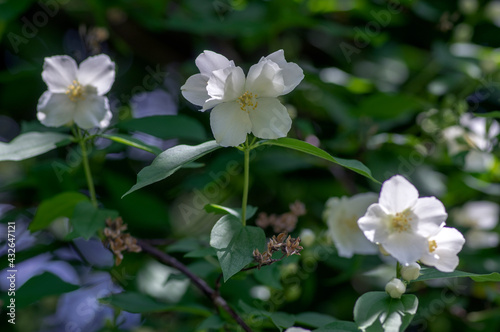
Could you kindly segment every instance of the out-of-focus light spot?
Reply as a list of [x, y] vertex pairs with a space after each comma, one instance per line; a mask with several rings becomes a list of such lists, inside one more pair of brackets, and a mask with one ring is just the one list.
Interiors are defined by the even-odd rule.
[[473, 58], [477, 57], [479, 52], [481, 48], [479, 45], [472, 44], [470, 43], [455, 43], [450, 46], [450, 51], [454, 56], [461, 57], [469, 57]]
[[485, 7], [484, 12], [485, 16], [491, 20], [496, 26], [500, 27], [500, 2], [498, 1], [490, 1]]
[[329, 67], [329, 68], [322, 69], [319, 74], [320, 78], [323, 82], [330, 83], [332, 83], [345, 86], [349, 80], [351, 76], [347, 73], [337, 68], [333, 67]]
[[250, 289], [250, 295], [254, 298], [264, 301], [268, 301], [271, 296], [271, 293], [268, 287], [264, 286], [255, 286]]
[[477, 12], [478, 7], [478, 3], [477, 0], [460, 0], [459, 3], [459, 7], [461, 12], [465, 14], [472, 14], [476, 12]]

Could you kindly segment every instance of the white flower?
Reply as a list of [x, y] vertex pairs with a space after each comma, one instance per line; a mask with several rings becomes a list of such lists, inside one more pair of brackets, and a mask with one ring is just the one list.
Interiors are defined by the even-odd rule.
[[429, 237], [427, 251], [420, 259], [421, 262], [427, 265], [436, 267], [439, 270], [443, 272], [453, 272], [459, 263], [459, 260], [457, 255], [461, 250], [465, 242], [465, 240], [463, 236], [457, 229], [448, 227], [443, 227], [436, 235]]
[[115, 65], [107, 55], [101, 54], [87, 59], [78, 66], [70, 56], [55, 56], [45, 59], [43, 68], [42, 77], [48, 88], [39, 99], [37, 109], [37, 118], [45, 125], [51, 127], [57, 127], [74, 123], [82, 129], [89, 129], [97, 127], [103, 128], [109, 125], [112, 116], [107, 97], [103, 96], [110, 90], [115, 78]]
[[467, 241], [466, 242], [468, 247], [474, 249], [478, 249], [493, 248], [497, 246], [500, 242], [499, 234], [497, 233], [485, 231], [477, 229], [470, 229], [465, 235]]
[[378, 203], [372, 204], [363, 217], [358, 220], [358, 225], [368, 239], [372, 242], [382, 245], [387, 252], [401, 263], [405, 265], [415, 262], [428, 251], [428, 238], [438, 232], [447, 217], [443, 204], [434, 197], [426, 197], [420, 198], [417, 189], [402, 176], [396, 175], [383, 183]]
[[401, 280], [397, 278], [394, 278], [386, 284], [385, 291], [393, 298], [397, 298], [399, 299], [404, 294], [406, 290], [406, 286], [405, 285]]
[[415, 263], [412, 263], [407, 266], [402, 266], [400, 270], [401, 276], [405, 281], [411, 281], [416, 279], [419, 277], [421, 268], [419, 264]]
[[368, 240], [358, 226], [357, 220], [366, 213], [368, 207], [377, 201], [377, 195], [373, 193], [362, 193], [351, 197], [331, 198], [327, 201], [325, 210], [323, 215], [329, 229], [329, 233], [338, 251], [339, 256], [349, 258], [356, 254], [374, 254], [378, 252], [378, 247]]
[[491, 230], [497, 225], [500, 211], [499, 205], [490, 201], [472, 201], [467, 203], [460, 208], [453, 211], [454, 220], [458, 226], [471, 227], [484, 230]]
[[283, 332], [311, 332], [311, 330], [306, 329], [298, 327], [291, 327], [287, 329]]
[[297, 64], [285, 61], [283, 50], [279, 50], [262, 59], [256, 64], [251, 67], [246, 77], [241, 67], [235, 67], [233, 62], [214, 52], [205, 51], [196, 60], [196, 64], [201, 73], [191, 76], [181, 88], [183, 96], [195, 105], [202, 106], [201, 112], [213, 107], [210, 118], [211, 127], [216, 140], [221, 146], [237, 146], [245, 141], [248, 133], [252, 133], [257, 137], [267, 139], [273, 139], [286, 136], [291, 127], [291, 119], [285, 106], [280, 103], [277, 97], [288, 93], [294, 89], [304, 77], [302, 70]]

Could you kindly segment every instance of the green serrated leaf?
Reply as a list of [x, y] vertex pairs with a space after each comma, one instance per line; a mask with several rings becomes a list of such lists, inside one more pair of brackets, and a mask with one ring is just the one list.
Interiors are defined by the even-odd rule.
[[184, 165], [189, 163], [211, 152], [222, 147], [213, 140], [195, 146], [179, 145], [166, 150], [156, 157], [150, 166], [146, 167], [139, 172], [137, 178], [137, 183], [128, 191], [121, 198], [139, 189], [164, 179], [171, 175]]
[[115, 142], [133, 147], [149, 152], [153, 154], [158, 155], [163, 151], [156, 146], [152, 146], [144, 143], [140, 140], [133, 137], [129, 135], [119, 134], [102, 134], [101, 137], [109, 139]]
[[418, 306], [418, 300], [416, 296], [412, 294], [405, 294], [399, 299], [392, 298], [385, 292], [368, 292], [359, 297], [354, 308], [354, 320], [360, 330], [370, 332], [381, 331], [404, 331], [408, 326], [416, 313]]
[[263, 145], [272, 145], [284, 147], [307, 153], [314, 156], [324, 159], [342, 166], [349, 169], [370, 179], [378, 183], [380, 182], [373, 178], [370, 170], [363, 164], [357, 160], [353, 160], [345, 159], [334, 157], [329, 154], [325, 151], [310, 144], [306, 142], [295, 139], [285, 137], [274, 140], [270, 140], [262, 141], [258, 144]]
[[252, 226], [243, 226], [240, 220], [236, 217], [232, 215], [226, 215], [221, 218], [214, 226], [211, 232], [210, 239], [210, 245], [217, 251], [217, 255], [223, 274], [225, 281], [238, 272], [253, 260], [252, 251], [257, 248], [262, 249], [265, 245], [265, 234], [261, 228]]
[[129, 131], [139, 131], [163, 139], [170, 139], [174, 138], [185, 139], [197, 142], [206, 140], [206, 133], [204, 127], [196, 120], [190, 117], [183, 115], [168, 115], [166, 116], [154, 116], [130, 119], [119, 123], [116, 127]]
[[[208, 204], [204, 206], [205, 211], [209, 213], [221, 214], [225, 215], [229, 214], [241, 219], [241, 208], [230, 208], [215, 204]], [[248, 220], [255, 215], [255, 214], [258, 209], [258, 208], [253, 206], [247, 205], [246, 220]]]
[[442, 272], [436, 269], [432, 268], [422, 268], [420, 277], [414, 281], [423, 281], [427, 280], [447, 278], [460, 277], [468, 277], [477, 282], [500, 282], [500, 273], [496, 272], [485, 274], [467, 273], [469, 272], [456, 271], [449, 273]]
[[88, 201], [88, 197], [78, 192], [65, 192], [42, 202], [37, 209], [35, 216], [28, 229], [32, 232], [46, 228], [51, 222], [60, 217], [72, 217], [75, 206], [81, 201]]
[[19, 161], [40, 155], [61, 146], [67, 145], [72, 142], [72, 136], [65, 134], [50, 132], [29, 132], [18, 136], [8, 143], [0, 142], [0, 161]]
[[73, 230], [76, 236], [80, 236], [88, 240], [90, 238], [100, 229], [103, 229], [105, 226], [105, 221], [108, 217], [113, 219], [118, 217], [119, 213], [113, 210], [99, 209], [95, 208], [91, 202], [85, 201], [81, 201], [75, 206], [71, 220], [71, 224], [73, 225]]

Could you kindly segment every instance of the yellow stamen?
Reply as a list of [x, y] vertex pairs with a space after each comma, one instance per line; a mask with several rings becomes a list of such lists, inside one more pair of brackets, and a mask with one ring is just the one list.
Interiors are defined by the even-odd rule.
[[435, 240], [431, 240], [430, 242], [429, 240], [429, 252], [431, 253], [435, 251], [437, 247], [437, 244]]
[[413, 219], [410, 216], [410, 211], [409, 210], [399, 213], [399, 212], [392, 216], [391, 223], [390, 225], [393, 230], [398, 232], [399, 233], [410, 230], [412, 228], [409, 222]]
[[250, 109], [255, 110], [258, 105], [258, 104], [257, 100], [256, 102], [257, 94], [254, 95], [253, 93], [246, 91], [244, 94], [237, 98], [237, 100], [240, 105], [240, 109], [248, 113], [250, 112]]
[[83, 100], [85, 99], [85, 91], [81, 84], [76, 80], [74, 80], [72, 85], [70, 85], [66, 91], [66, 93], [68, 96], [70, 100], [74, 102], [78, 100], [78, 99]]

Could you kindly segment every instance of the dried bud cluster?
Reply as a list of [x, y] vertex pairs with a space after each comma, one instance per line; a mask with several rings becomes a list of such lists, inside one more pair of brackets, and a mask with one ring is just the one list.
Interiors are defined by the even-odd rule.
[[292, 232], [295, 228], [297, 223], [298, 217], [304, 215], [306, 212], [305, 205], [301, 202], [297, 200], [289, 206], [290, 212], [285, 213], [281, 215], [272, 214], [268, 216], [265, 212], [260, 213], [256, 222], [257, 226], [264, 228], [272, 226], [275, 233], [288, 232]]
[[281, 251], [284, 255], [283, 257], [287, 256], [287, 257], [295, 254], [300, 256], [300, 251], [304, 248], [300, 244], [300, 237], [296, 238], [287, 237], [287, 233], [283, 232], [276, 237], [275, 235], [270, 239], [267, 245], [267, 249], [264, 253], [260, 253], [258, 249], [253, 250], [253, 255], [254, 259], [258, 264], [258, 269], [263, 265], [268, 265], [280, 260], [281, 259], [273, 259], [272, 256], [274, 252]]
[[137, 245], [137, 240], [129, 234], [123, 232], [127, 230], [127, 225], [123, 223], [122, 217], [119, 217], [115, 219], [108, 218], [106, 221], [107, 226], [109, 226], [104, 229], [104, 233], [107, 238], [106, 243], [115, 255], [115, 265], [119, 265], [123, 258], [122, 252], [126, 250], [129, 252], [139, 252], [143, 249]]

